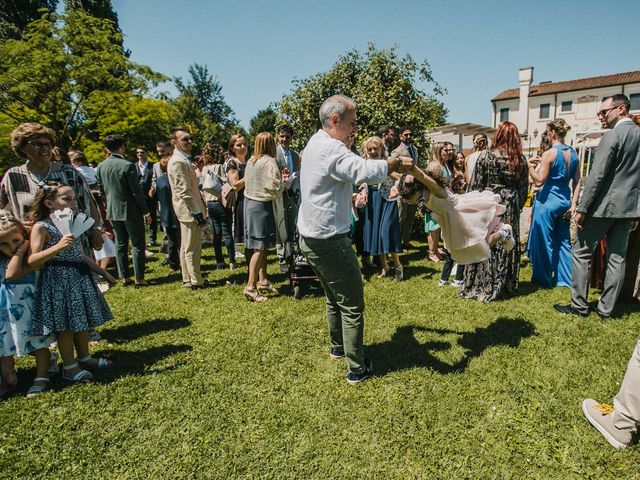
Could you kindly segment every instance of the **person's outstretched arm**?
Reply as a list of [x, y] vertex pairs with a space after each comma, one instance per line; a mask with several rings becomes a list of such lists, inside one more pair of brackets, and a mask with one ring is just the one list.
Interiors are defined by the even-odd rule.
[[434, 179], [427, 175], [418, 167], [414, 165], [410, 172], [418, 182], [422, 184], [428, 189], [431, 194], [439, 198], [446, 198], [447, 194], [445, 189], [436, 183]]

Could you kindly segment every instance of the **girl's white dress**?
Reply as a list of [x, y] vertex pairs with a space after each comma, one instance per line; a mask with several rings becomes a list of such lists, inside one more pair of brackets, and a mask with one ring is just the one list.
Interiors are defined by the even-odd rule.
[[32, 315], [36, 284], [36, 277], [34, 272], [20, 279], [10, 282], [6, 280], [6, 270], [8, 262], [5, 257], [0, 262], [0, 356], [10, 356], [14, 355], [23, 356], [36, 350], [50, 346], [56, 339], [55, 335], [44, 336], [38, 335], [32, 335]]
[[481, 262], [488, 259], [492, 253], [486, 239], [487, 234], [493, 231], [500, 222], [500, 216], [505, 213], [506, 208], [500, 204], [500, 195], [487, 190], [483, 191], [472, 191], [462, 194], [454, 194], [447, 189], [447, 198], [439, 198], [429, 193], [426, 204], [441, 227], [443, 240], [454, 261], [460, 264], [468, 264]]

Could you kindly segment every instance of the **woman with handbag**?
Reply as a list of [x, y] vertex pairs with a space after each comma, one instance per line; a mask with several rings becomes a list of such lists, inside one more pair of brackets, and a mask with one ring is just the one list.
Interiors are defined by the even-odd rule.
[[203, 195], [207, 206], [208, 216], [213, 237], [213, 245], [218, 269], [226, 268], [222, 248], [222, 240], [224, 239], [230, 269], [236, 269], [235, 256], [235, 247], [232, 232], [232, 210], [223, 206], [221, 202], [222, 189], [226, 179], [223, 169], [224, 153], [222, 147], [215, 143], [207, 143], [203, 151], [202, 156], [204, 163], [202, 174]]
[[269, 283], [266, 274], [267, 254], [269, 248], [275, 245], [276, 223], [273, 203], [281, 198], [287, 178], [285, 173], [282, 177], [275, 159], [276, 155], [276, 145], [273, 136], [266, 131], [258, 134], [255, 140], [254, 153], [247, 164], [244, 178], [245, 186], [244, 198], [245, 242], [245, 252], [251, 250], [252, 254], [249, 260], [248, 279], [244, 294], [247, 299], [254, 302], [263, 302], [268, 299], [263, 293], [277, 293], [276, 289]]
[[[543, 153], [541, 157], [536, 157], [529, 160], [529, 174], [536, 186], [542, 187], [535, 197], [530, 231], [527, 246], [527, 254], [532, 264], [532, 281], [544, 287], [550, 288], [556, 286], [571, 287], [572, 267], [570, 236], [570, 216], [577, 206], [580, 180], [579, 160], [574, 149], [564, 144], [564, 138], [570, 127], [563, 119], [557, 119], [547, 124], [547, 135], [553, 147]], [[568, 185], [573, 180], [573, 195]]]

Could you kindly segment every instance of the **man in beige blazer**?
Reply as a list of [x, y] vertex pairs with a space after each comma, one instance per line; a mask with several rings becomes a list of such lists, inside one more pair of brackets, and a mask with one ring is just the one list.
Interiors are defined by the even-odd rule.
[[172, 201], [175, 212], [180, 224], [181, 243], [180, 252], [180, 262], [184, 288], [199, 289], [205, 284], [200, 272], [202, 240], [202, 230], [206, 223], [206, 208], [200, 193], [198, 182], [190, 156], [192, 148], [192, 140], [189, 132], [184, 127], [173, 127], [170, 132], [171, 142], [174, 147], [174, 151], [168, 163], [167, 173], [172, 192]]

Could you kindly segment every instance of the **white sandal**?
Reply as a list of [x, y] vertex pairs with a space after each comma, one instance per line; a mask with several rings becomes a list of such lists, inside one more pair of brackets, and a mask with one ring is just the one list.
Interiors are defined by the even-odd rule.
[[63, 369], [62, 378], [65, 380], [75, 383], [87, 383], [93, 381], [93, 375], [89, 371], [82, 369], [72, 377], [65, 376], [65, 371], [72, 370], [80, 366], [77, 362], [69, 366], [63, 365]]
[[[27, 398], [31, 398], [43, 393], [49, 388], [49, 382], [50, 382], [49, 378], [43, 377], [37, 377], [34, 379], [34, 383], [28, 390], [26, 396]], [[39, 382], [45, 382], [45, 385], [35, 385], [35, 382]]]
[[[95, 358], [99, 362], [95, 365], [88, 366], [88, 368], [92, 368], [103, 369], [111, 367], [113, 364], [113, 362], [107, 359], [103, 358]], [[88, 361], [92, 359], [92, 355], [88, 355], [84, 357], [77, 357], [77, 361], [82, 364], [86, 364]]]

